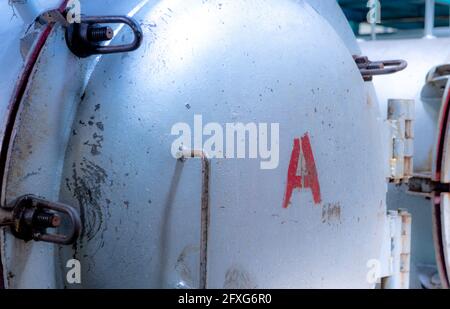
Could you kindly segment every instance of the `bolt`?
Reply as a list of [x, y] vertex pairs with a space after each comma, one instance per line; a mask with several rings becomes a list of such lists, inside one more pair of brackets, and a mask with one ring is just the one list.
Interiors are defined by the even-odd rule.
[[90, 26], [88, 29], [87, 33], [87, 37], [90, 42], [97, 42], [108, 41], [112, 39], [114, 35], [114, 33], [111, 27], [107, 26], [103, 27], [94, 27]]
[[54, 228], [60, 226], [61, 222], [61, 218], [60, 216], [56, 214], [46, 213], [40, 213], [35, 216], [34, 221], [37, 225], [39, 225], [43, 227], [49, 227]]

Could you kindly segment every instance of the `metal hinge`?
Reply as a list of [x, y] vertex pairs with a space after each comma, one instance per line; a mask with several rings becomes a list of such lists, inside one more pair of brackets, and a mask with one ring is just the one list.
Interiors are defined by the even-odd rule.
[[414, 100], [402, 100], [394, 99], [388, 101], [388, 115], [387, 122], [389, 129], [389, 177], [390, 181], [395, 183], [406, 182], [412, 177], [413, 173], [414, 138], [414, 114], [415, 108]]
[[[33, 240], [66, 245], [73, 244], [77, 239], [81, 230], [81, 221], [78, 212], [70, 206], [60, 203], [50, 202], [32, 195], [26, 195], [17, 199], [6, 207], [0, 210], [0, 226], [4, 227], [9, 226], [12, 234], [16, 237], [25, 241]], [[46, 229], [55, 229], [60, 227], [62, 222], [65, 222], [67, 233], [63, 234], [49, 234]]]
[[385, 237], [382, 249], [380, 278], [381, 288], [388, 289], [405, 289], [409, 288], [411, 245], [411, 225], [412, 221], [411, 214], [405, 210], [401, 209], [397, 211], [388, 211], [385, 229]]

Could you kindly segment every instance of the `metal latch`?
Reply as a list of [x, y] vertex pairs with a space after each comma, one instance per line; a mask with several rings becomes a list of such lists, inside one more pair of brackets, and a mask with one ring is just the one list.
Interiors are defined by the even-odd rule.
[[381, 75], [392, 74], [404, 70], [408, 65], [405, 60], [389, 60], [375, 61], [371, 61], [365, 56], [353, 56], [354, 59], [360, 71], [364, 81], [372, 81], [374, 75]]
[[[50, 202], [32, 195], [27, 195], [19, 198], [5, 208], [0, 210], [0, 227], [9, 226], [13, 235], [18, 238], [27, 241], [33, 240], [66, 245], [73, 244], [77, 239], [81, 230], [81, 221], [78, 212], [70, 206], [63, 204], [54, 202]], [[61, 226], [62, 221], [67, 222], [69, 227], [67, 234], [49, 234], [46, 229], [55, 229]]]
[[[78, 57], [83, 58], [93, 55], [100, 54], [107, 54], [128, 52], [133, 51], [139, 48], [143, 39], [143, 33], [141, 27], [134, 19], [124, 16], [93, 16], [87, 17], [83, 16], [81, 19], [81, 23], [73, 23], [68, 26], [66, 30], [66, 41], [69, 49]], [[102, 24], [123, 24], [128, 25], [133, 32], [134, 38], [130, 44], [101, 46], [100, 42], [109, 41], [113, 39], [114, 33], [112, 29], [108, 26], [99, 26]]]
[[[73, 54], [81, 58], [85, 58], [92, 55], [103, 54], [108, 54], [128, 52], [136, 50], [141, 46], [143, 39], [143, 32], [138, 22], [133, 18], [126, 16], [87, 16], [81, 15], [80, 22], [68, 23], [66, 16], [68, 11], [61, 12], [58, 10], [52, 10], [42, 14], [38, 19], [41, 23], [57, 23], [62, 25], [67, 30], [65, 35], [67, 45]], [[126, 25], [132, 30], [134, 37], [132, 43], [117, 45], [102, 44], [102, 42], [112, 41], [114, 34], [113, 29], [105, 24], [119, 24]]]

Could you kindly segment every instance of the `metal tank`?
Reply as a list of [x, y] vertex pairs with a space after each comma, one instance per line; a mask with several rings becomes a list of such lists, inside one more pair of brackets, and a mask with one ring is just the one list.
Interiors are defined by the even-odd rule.
[[[121, 14], [126, 16], [114, 29], [114, 39], [102, 48], [140, 42], [139, 26], [144, 34], [139, 50], [83, 58], [89, 51], [67, 43], [71, 36], [57, 20], [61, 9], [44, 16], [42, 46], [30, 48], [37, 56], [22, 91], [13, 96], [17, 107], [7, 145], [2, 150], [6, 157], [2, 178], [2, 206], [20, 206], [22, 211], [41, 211], [50, 228], [54, 218], [51, 210], [64, 212], [61, 237], [49, 235], [22, 217], [17, 223], [26, 225], [27, 230], [3, 229], [2, 259], [6, 287], [138, 288], [370, 288], [376, 283], [369, 279], [370, 261], [389, 260], [391, 253], [383, 255], [383, 249], [393, 236], [389, 232], [390, 220], [402, 217], [386, 214], [386, 154], [388, 146], [383, 137], [383, 120], [370, 83], [365, 83], [353, 57], [357, 50], [346, 23], [328, 22], [344, 17], [335, 4], [317, 2], [314, 8], [306, 1], [281, 0], [277, 1], [148, 1], [120, 6], [119, 11], [87, 1], [81, 3], [91, 20], [106, 21], [93, 15]], [[247, 136], [222, 135], [226, 153], [216, 152], [216, 158], [199, 139], [208, 141], [220, 131], [239, 123], [247, 125]], [[254, 131], [259, 153], [251, 155], [250, 144], [243, 148], [247, 158], [236, 159], [236, 150]], [[67, 281], [68, 266], [75, 258], [81, 262], [81, 284]], [[191, 129], [192, 141], [173, 151], [181, 128]], [[77, 236], [78, 240], [74, 246], [61, 246], [30, 239], [67, 243]], [[77, 219], [73, 217], [72, 209], [77, 209], [82, 227], [78, 236]], [[269, 158], [262, 152], [265, 148], [278, 150]], [[132, 17], [139, 25], [122, 23]]]
[[[446, 179], [445, 178], [447, 167], [445, 163], [447, 159], [444, 151], [445, 125], [447, 117], [448, 83], [448, 68], [450, 52], [450, 38], [431, 38], [429, 39], [409, 39], [359, 42], [363, 53], [371, 57], [401, 57], [409, 62], [409, 67], [403, 72], [374, 81], [377, 94], [380, 99], [380, 106], [382, 110], [387, 108], [388, 99], [410, 99], [415, 100], [414, 175], [407, 186], [390, 186], [388, 196], [388, 207], [396, 208], [401, 207], [407, 208], [415, 218], [412, 227], [412, 287], [434, 287], [439, 286], [448, 287], [448, 272], [449, 258], [448, 231], [450, 224], [448, 220]], [[434, 269], [436, 264], [440, 274], [440, 280], [436, 280]]]

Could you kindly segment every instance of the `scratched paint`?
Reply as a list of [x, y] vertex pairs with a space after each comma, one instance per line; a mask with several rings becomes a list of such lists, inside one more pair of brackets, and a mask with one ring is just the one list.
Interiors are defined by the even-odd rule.
[[337, 203], [329, 203], [324, 205], [322, 209], [322, 223], [326, 223], [326, 224], [330, 225], [333, 223], [341, 223], [341, 219], [342, 211], [341, 206], [339, 202], [335, 202]]
[[[301, 139], [297, 138], [294, 141], [293, 149], [288, 170], [287, 185], [286, 191], [283, 203], [283, 208], [288, 208], [291, 202], [292, 195], [295, 189], [304, 189], [309, 188], [312, 192], [314, 204], [321, 204], [321, 199], [320, 186], [314, 157], [308, 132]], [[300, 171], [299, 176], [297, 173]], [[300, 163], [300, 169], [298, 168]]]

